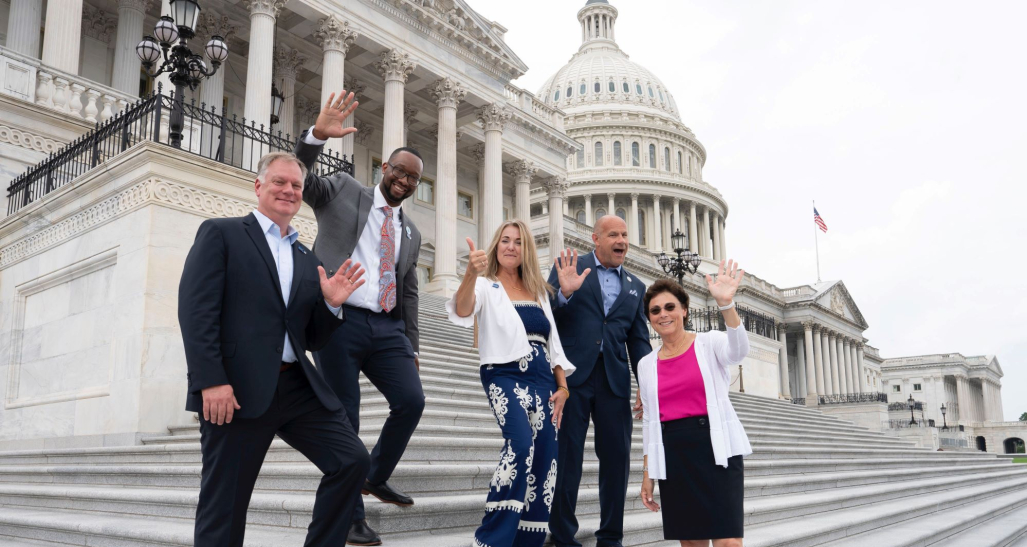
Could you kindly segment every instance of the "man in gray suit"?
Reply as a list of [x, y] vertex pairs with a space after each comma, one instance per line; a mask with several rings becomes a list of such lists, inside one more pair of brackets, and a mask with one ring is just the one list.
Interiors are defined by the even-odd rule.
[[[370, 469], [361, 493], [398, 506], [412, 506], [413, 499], [387, 483], [405, 450], [423, 412], [425, 400], [418, 372], [418, 290], [415, 269], [421, 243], [421, 234], [399, 205], [415, 193], [424, 165], [416, 150], [404, 147], [394, 150], [382, 167], [382, 181], [374, 187], [366, 187], [344, 172], [324, 178], [312, 172], [318, 156], [328, 138], [340, 138], [357, 131], [343, 126], [343, 121], [355, 111], [358, 103], [344, 90], [337, 99], [333, 93], [311, 128], [299, 138], [295, 155], [309, 168], [302, 199], [313, 208], [319, 229], [313, 251], [326, 264], [342, 264], [348, 257], [366, 266], [366, 282], [345, 301], [347, 322], [335, 332], [328, 344], [314, 355], [318, 367], [342, 403], [350, 421], [359, 434], [360, 371], [388, 400], [390, 412], [377, 443], [370, 455]], [[381, 545], [381, 540], [366, 522], [362, 498], [355, 507], [348, 545]]]

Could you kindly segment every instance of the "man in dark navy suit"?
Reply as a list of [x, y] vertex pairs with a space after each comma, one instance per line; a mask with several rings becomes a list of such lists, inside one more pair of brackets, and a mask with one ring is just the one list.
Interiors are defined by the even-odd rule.
[[575, 511], [582, 470], [585, 440], [590, 418], [595, 424], [595, 448], [600, 464], [599, 476], [600, 526], [595, 534], [598, 547], [621, 547], [625, 502], [629, 473], [632, 426], [631, 373], [637, 371], [638, 362], [651, 351], [643, 300], [646, 287], [637, 277], [627, 272], [623, 265], [629, 245], [627, 227], [623, 219], [608, 215], [597, 220], [593, 232], [594, 252], [578, 259], [576, 252], [564, 251], [553, 269], [548, 282], [557, 289], [551, 304], [565, 353], [578, 370], [568, 378], [570, 396], [566, 403], [559, 440], [558, 472], [549, 528], [558, 547], [582, 546], [574, 537], [578, 529]]
[[185, 263], [179, 290], [179, 317], [188, 368], [188, 390], [186, 410], [201, 413], [201, 482], [193, 543], [198, 547], [243, 547], [247, 508], [263, 459], [276, 434], [312, 461], [324, 475], [318, 488], [305, 546], [337, 546], [345, 543], [354, 506], [370, 466], [367, 451], [347, 419], [343, 405], [304, 353], [322, 348], [343, 321], [342, 303], [363, 283], [361, 266], [346, 260], [331, 279], [313, 253], [297, 241], [298, 233], [289, 223], [301, 206], [306, 167], [291, 153], [275, 152], [262, 157], [255, 184], [259, 207], [246, 217], [210, 219], [201, 224]]

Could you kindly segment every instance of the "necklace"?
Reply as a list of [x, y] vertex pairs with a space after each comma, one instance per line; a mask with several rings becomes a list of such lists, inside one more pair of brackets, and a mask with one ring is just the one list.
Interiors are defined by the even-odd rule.
[[663, 355], [660, 357], [663, 359], [670, 359], [681, 355], [686, 350], [689, 345], [685, 337], [677, 347], [673, 347], [668, 344], [664, 344], [660, 351]]

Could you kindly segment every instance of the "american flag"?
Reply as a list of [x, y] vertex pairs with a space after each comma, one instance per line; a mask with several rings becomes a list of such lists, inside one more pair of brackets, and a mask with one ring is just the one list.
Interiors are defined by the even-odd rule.
[[826, 233], [828, 230], [827, 225], [814, 207], [814, 221], [816, 225], [820, 228], [820, 230]]

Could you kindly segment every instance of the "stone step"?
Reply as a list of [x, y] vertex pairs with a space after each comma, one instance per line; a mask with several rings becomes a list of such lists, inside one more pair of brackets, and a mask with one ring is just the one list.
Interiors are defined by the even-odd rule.
[[997, 545], [985, 541], [975, 533], [978, 526], [996, 516], [1027, 507], [1027, 492], [1020, 491], [1007, 493], [990, 498], [964, 504], [899, 522], [890, 526], [839, 539], [825, 545], [835, 547], [853, 547], [865, 545], [871, 545], [883, 547], [905, 547], [911, 545], [946, 545], [950, 537], [965, 531], [973, 536], [974, 546]]
[[[996, 506], [1005, 507], [1027, 500], [1027, 478], [1009, 480], [957, 488], [921, 497], [912, 496], [863, 506], [859, 511], [840, 509], [804, 516], [801, 527], [789, 519], [751, 526], [746, 529], [745, 540], [746, 547], [765, 547], [776, 546], [803, 547], [828, 544], [836, 540], [851, 539], [858, 534], [869, 531], [882, 531], [891, 525], [911, 519], [921, 519], [932, 514], [969, 504], [988, 503], [991, 507], [994, 500], [1002, 500]], [[884, 544], [859, 540], [834, 543], [834, 545], [859, 546], [879, 546]]]
[[987, 516], [983, 522], [975, 522], [972, 527], [948, 537], [934, 544], [940, 547], [977, 547], [983, 545], [998, 547], [1009, 547], [1023, 542], [1027, 544], [1027, 505], [1022, 505], [1001, 514]]

